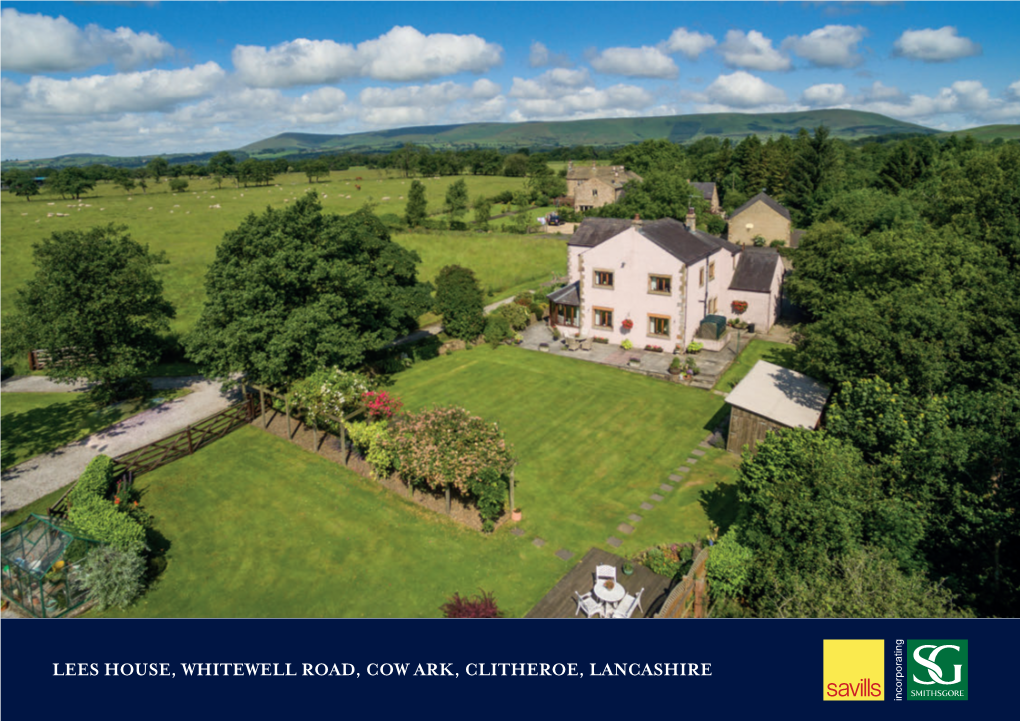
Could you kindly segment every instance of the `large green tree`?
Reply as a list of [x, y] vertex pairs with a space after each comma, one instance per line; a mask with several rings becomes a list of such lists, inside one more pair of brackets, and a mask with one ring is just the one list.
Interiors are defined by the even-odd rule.
[[20, 197], [25, 197], [26, 201], [30, 201], [31, 196], [39, 194], [39, 186], [36, 182], [32, 174], [26, 171], [18, 169], [14, 169], [4, 174], [4, 182], [8, 184], [9, 191]]
[[484, 294], [474, 274], [470, 269], [454, 265], [443, 267], [436, 279], [436, 288], [434, 312], [442, 317], [444, 329], [450, 336], [465, 340], [473, 340], [481, 334], [485, 326], [484, 303]]
[[383, 224], [365, 209], [346, 216], [324, 214], [315, 193], [310, 193], [282, 211], [270, 208], [261, 215], [250, 214], [237, 229], [226, 233], [206, 277], [207, 300], [200, 319], [186, 343], [190, 356], [210, 375], [225, 377], [244, 372], [250, 381], [281, 388], [321, 367], [357, 368], [369, 353], [416, 329], [418, 317], [431, 307], [431, 285], [417, 281], [418, 255], [393, 242]]
[[411, 184], [408, 195], [408, 199], [405, 211], [405, 219], [409, 227], [413, 228], [422, 225], [427, 216], [427, 204], [424, 184], [418, 180], [414, 180]]
[[469, 206], [469, 199], [467, 185], [465, 180], [461, 178], [448, 187], [445, 198], [445, 210], [450, 218], [451, 224], [459, 221], [468, 210]]
[[130, 237], [123, 226], [108, 225], [81, 231], [73, 230], [56, 232], [32, 248], [36, 274], [17, 295], [14, 312], [5, 322], [6, 349], [45, 350], [52, 358], [45, 372], [59, 382], [71, 382], [82, 377], [94, 383], [92, 394], [99, 402], [138, 388], [143, 373], [160, 358], [161, 335], [169, 330], [169, 321], [175, 314], [173, 306], [163, 298], [163, 285], [156, 267], [168, 262], [162, 253], [153, 253]]
[[75, 167], [67, 167], [47, 179], [46, 184], [62, 196], [70, 196], [77, 200], [86, 192], [94, 189], [96, 182], [83, 169]]

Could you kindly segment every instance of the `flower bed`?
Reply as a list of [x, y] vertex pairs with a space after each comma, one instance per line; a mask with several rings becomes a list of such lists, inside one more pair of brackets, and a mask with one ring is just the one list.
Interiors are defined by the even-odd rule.
[[593, 342], [602, 344], [606, 344], [610, 343], [608, 338], [600, 337], [593, 337]]
[[663, 352], [663, 348], [659, 346], [653, 345], [646, 345], [644, 349], [645, 351], [656, 352], [660, 353]]

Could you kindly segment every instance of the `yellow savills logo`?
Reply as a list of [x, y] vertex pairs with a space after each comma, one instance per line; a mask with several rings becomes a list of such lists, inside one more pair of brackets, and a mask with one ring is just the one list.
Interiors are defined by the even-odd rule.
[[823, 640], [823, 700], [884, 700], [884, 640]]

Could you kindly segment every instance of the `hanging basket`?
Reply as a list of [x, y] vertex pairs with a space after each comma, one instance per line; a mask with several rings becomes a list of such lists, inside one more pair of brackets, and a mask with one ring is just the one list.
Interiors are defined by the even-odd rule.
[[733, 312], [737, 314], [741, 314], [747, 311], [748, 307], [748, 301], [733, 301], [731, 305]]
[[631, 319], [624, 319], [621, 324], [623, 329], [628, 330], [632, 329], [634, 324]]

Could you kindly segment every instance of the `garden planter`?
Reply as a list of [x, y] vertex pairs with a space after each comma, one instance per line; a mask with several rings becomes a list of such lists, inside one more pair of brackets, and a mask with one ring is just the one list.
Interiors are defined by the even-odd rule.
[[630, 358], [627, 364], [631, 367], [640, 367], [640, 362], [641, 364], [640, 358]]
[[675, 376], [679, 375], [682, 373], [682, 369], [678, 367], [676, 368], [670, 367], [668, 370], [669, 374]]
[[621, 570], [624, 575], [629, 576], [634, 573], [634, 568], [632, 564], [628, 563], [624, 563], [621, 567]]
[[521, 509], [513, 509], [511, 516], [512, 521], [518, 522], [522, 520], [522, 513]]
[[549, 352], [549, 344], [547, 343], [540, 343], [539, 346], [539, 350], [543, 352]]

